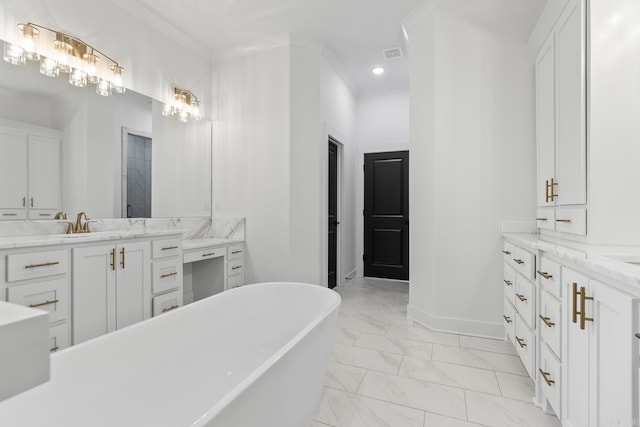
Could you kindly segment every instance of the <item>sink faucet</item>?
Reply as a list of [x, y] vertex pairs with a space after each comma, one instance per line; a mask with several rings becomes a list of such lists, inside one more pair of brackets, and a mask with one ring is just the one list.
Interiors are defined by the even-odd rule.
[[67, 216], [68, 215], [64, 212], [60, 211], [56, 213], [54, 217], [55, 220], [63, 219], [64, 220], [68, 219]]
[[[89, 216], [84, 212], [80, 212], [77, 216], [76, 224], [73, 233], [88, 233], [90, 232], [89, 227]], [[82, 219], [83, 215], [85, 219], [84, 226], [82, 224]]]

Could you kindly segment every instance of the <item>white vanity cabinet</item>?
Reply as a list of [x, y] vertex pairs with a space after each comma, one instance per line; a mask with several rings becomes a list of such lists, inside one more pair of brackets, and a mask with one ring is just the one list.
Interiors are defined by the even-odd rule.
[[152, 246], [152, 315], [154, 316], [168, 312], [177, 309], [183, 305], [183, 259], [182, 236], [171, 236], [155, 239], [151, 242]]
[[585, 0], [569, 0], [544, 44], [539, 51], [535, 62], [536, 78], [537, 155], [537, 199], [538, 203], [537, 222], [539, 228], [581, 235], [586, 235], [587, 153], [586, 136], [586, 10]]
[[71, 300], [70, 283], [71, 279], [70, 264], [70, 253], [69, 249], [39, 247], [5, 252], [0, 267], [2, 271], [2, 279], [0, 283], [3, 289], [2, 299], [12, 303], [43, 310], [49, 312], [50, 334], [50, 351], [54, 352], [70, 345]]
[[62, 133], [55, 130], [4, 120], [0, 120], [0, 150], [3, 154], [0, 158], [0, 181], [12, 185], [5, 185], [0, 190], [0, 219], [4, 220], [17, 219], [50, 219], [60, 210], [61, 202], [61, 149]]
[[124, 241], [73, 248], [73, 345], [141, 321], [151, 316], [150, 244], [150, 240], [132, 241]]
[[227, 283], [226, 289], [230, 289], [242, 286], [244, 283], [244, 245], [241, 243], [227, 246], [227, 258], [228, 262]]

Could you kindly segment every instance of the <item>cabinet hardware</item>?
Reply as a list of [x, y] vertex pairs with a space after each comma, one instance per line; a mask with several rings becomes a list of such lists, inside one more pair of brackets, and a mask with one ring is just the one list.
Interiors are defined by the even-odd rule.
[[513, 261], [520, 265], [525, 263], [524, 262], [523, 260], [514, 258], [513, 260], [515, 260]]
[[31, 197], [30, 201], [30, 205], [33, 209], [34, 205], [34, 199], [35, 198]]
[[506, 255], [511, 255], [511, 252], [505, 250], [501, 251]]
[[508, 286], [512, 286], [512, 282], [508, 280], [505, 279], [503, 280], [506, 285]]
[[556, 222], [565, 223], [570, 223], [573, 221], [570, 219], [556, 219]]
[[548, 280], [552, 279], [554, 277], [546, 272], [541, 271], [537, 270], [537, 273], [544, 278]]
[[235, 266], [237, 267], [232, 267], [232, 270], [234, 270], [242, 268], [242, 266]]
[[15, 213], [3, 213], [3, 216], [17, 216], [17, 214]]
[[541, 369], [539, 369], [539, 371], [546, 383], [550, 386], [554, 384], [556, 382], [550, 378], [550, 375], [552, 375], [548, 372], [546, 372]]
[[554, 182], [554, 178], [551, 178], [550, 183], [550, 198], [553, 203], [558, 196], [558, 195], [555, 190], [558, 183], [556, 182]]
[[48, 217], [52, 215], [48, 213], [47, 213], [40, 213], [39, 216], [46, 217]]
[[237, 250], [239, 251], [232, 251], [232, 255], [238, 254], [243, 252], [241, 251], [243, 250]]
[[505, 315], [503, 315], [503, 317], [506, 323], [508, 324], [512, 323], [512, 321], [510, 317]]
[[174, 276], [178, 274], [177, 272], [171, 272], [173, 273], [164, 274], [160, 276], [160, 278], [164, 278]]
[[517, 298], [521, 301], [523, 302], [527, 301], [527, 299], [524, 295], [516, 293]]
[[112, 271], [115, 271], [116, 267], [115, 266], [116, 249], [114, 247], [111, 251], [111, 261], [110, 266], [111, 264]]
[[537, 216], [536, 221], [548, 221], [548, 218], [538, 217]]
[[550, 200], [549, 185], [549, 180], [545, 180], [545, 201], [547, 204]]
[[22, 206], [25, 207], [26, 207], [26, 197], [23, 197], [22, 200]]
[[584, 330], [586, 326], [585, 323], [587, 321], [593, 322], [594, 319], [591, 317], [586, 317], [586, 306], [585, 301], [588, 300], [593, 300], [593, 297], [590, 297], [586, 296], [586, 291], [585, 287], [581, 287], [580, 294], [580, 303], [581, 309], [580, 313], [581, 317], [580, 324], [580, 329]]
[[163, 313], [176, 309], [180, 307], [179, 305], [173, 305], [173, 306], [166, 308], [163, 309], [162, 312]]
[[55, 352], [60, 348], [56, 346], [56, 347], [51, 348], [50, 351], [51, 352]]
[[573, 281], [572, 286], [572, 323], [577, 323], [578, 310], [577, 309], [577, 296], [578, 292], [577, 291], [577, 283]]
[[526, 346], [526, 344], [524, 340], [523, 339], [516, 336], [515, 338], [521, 348], [527, 347]]
[[635, 337], [640, 339], [640, 333], [636, 333], [635, 336]]
[[165, 247], [161, 248], [162, 251], [167, 250], [171, 250], [176, 249], [179, 247], [177, 246], [171, 246], [169, 247]]
[[53, 300], [49, 300], [42, 303], [32, 304], [31, 303], [28, 307], [34, 308], [44, 306], [58, 303], [60, 301], [57, 299]]
[[56, 262], [58, 261], [54, 262], [48, 262], [39, 264], [35, 264], [27, 265], [23, 268], [28, 269], [43, 267], [46, 267], [60, 264], [60, 262]]
[[125, 259], [126, 257], [125, 248], [123, 247], [120, 252], [121, 256], [121, 265], [122, 269], [125, 269]]
[[550, 321], [551, 319], [548, 317], [542, 316], [544, 315], [539, 315], [539, 318], [544, 322], [547, 327], [552, 327], [556, 324], [555, 323]]
[[202, 257], [204, 257], [216, 255], [216, 252], [214, 252], [210, 253], [202, 254]]

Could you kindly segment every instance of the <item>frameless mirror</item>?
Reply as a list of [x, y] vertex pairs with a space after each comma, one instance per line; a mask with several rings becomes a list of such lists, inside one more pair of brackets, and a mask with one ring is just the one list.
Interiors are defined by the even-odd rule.
[[[97, 94], [93, 84], [80, 89], [69, 84], [65, 74], [52, 78], [40, 74], [37, 62], [28, 62], [22, 67], [0, 61], [0, 119], [62, 131], [61, 166], [61, 210], [72, 215], [83, 210], [95, 218], [211, 216], [211, 171], [212, 123], [206, 119], [184, 123], [161, 114], [163, 103], [129, 90], [125, 93], [104, 97]], [[0, 186], [9, 186], [11, 182], [0, 182]]]

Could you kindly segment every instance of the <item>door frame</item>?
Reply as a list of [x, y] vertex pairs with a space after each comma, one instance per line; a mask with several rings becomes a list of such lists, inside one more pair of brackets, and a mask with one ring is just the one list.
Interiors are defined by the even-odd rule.
[[128, 136], [131, 135], [141, 136], [153, 140], [152, 133], [139, 130], [123, 126], [121, 133], [121, 171], [120, 178], [121, 184], [120, 209], [120, 218], [127, 218], [127, 181], [128, 173], [127, 175], [128, 157]]
[[322, 172], [322, 186], [321, 197], [322, 219], [321, 224], [323, 236], [321, 240], [322, 246], [320, 254], [321, 256], [322, 275], [320, 283], [325, 287], [328, 287], [328, 250], [329, 246], [328, 237], [328, 224], [327, 220], [328, 206], [328, 144], [330, 140], [336, 144], [337, 148], [337, 220], [341, 223], [337, 228], [337, 234], [336, 239], [337, 243], [336, 254], [337, 258], [336, 263], [336, 286], [340, 286], [344, 284], [343, 264], [342, 259], [344, 234], [342, 230], [344, 226], [344, 205], [343, 201], [344, 193], [343, 183], [344, 171], [344, 148], [343, 139], [340, 133], [326, 126], [323, 139]]

